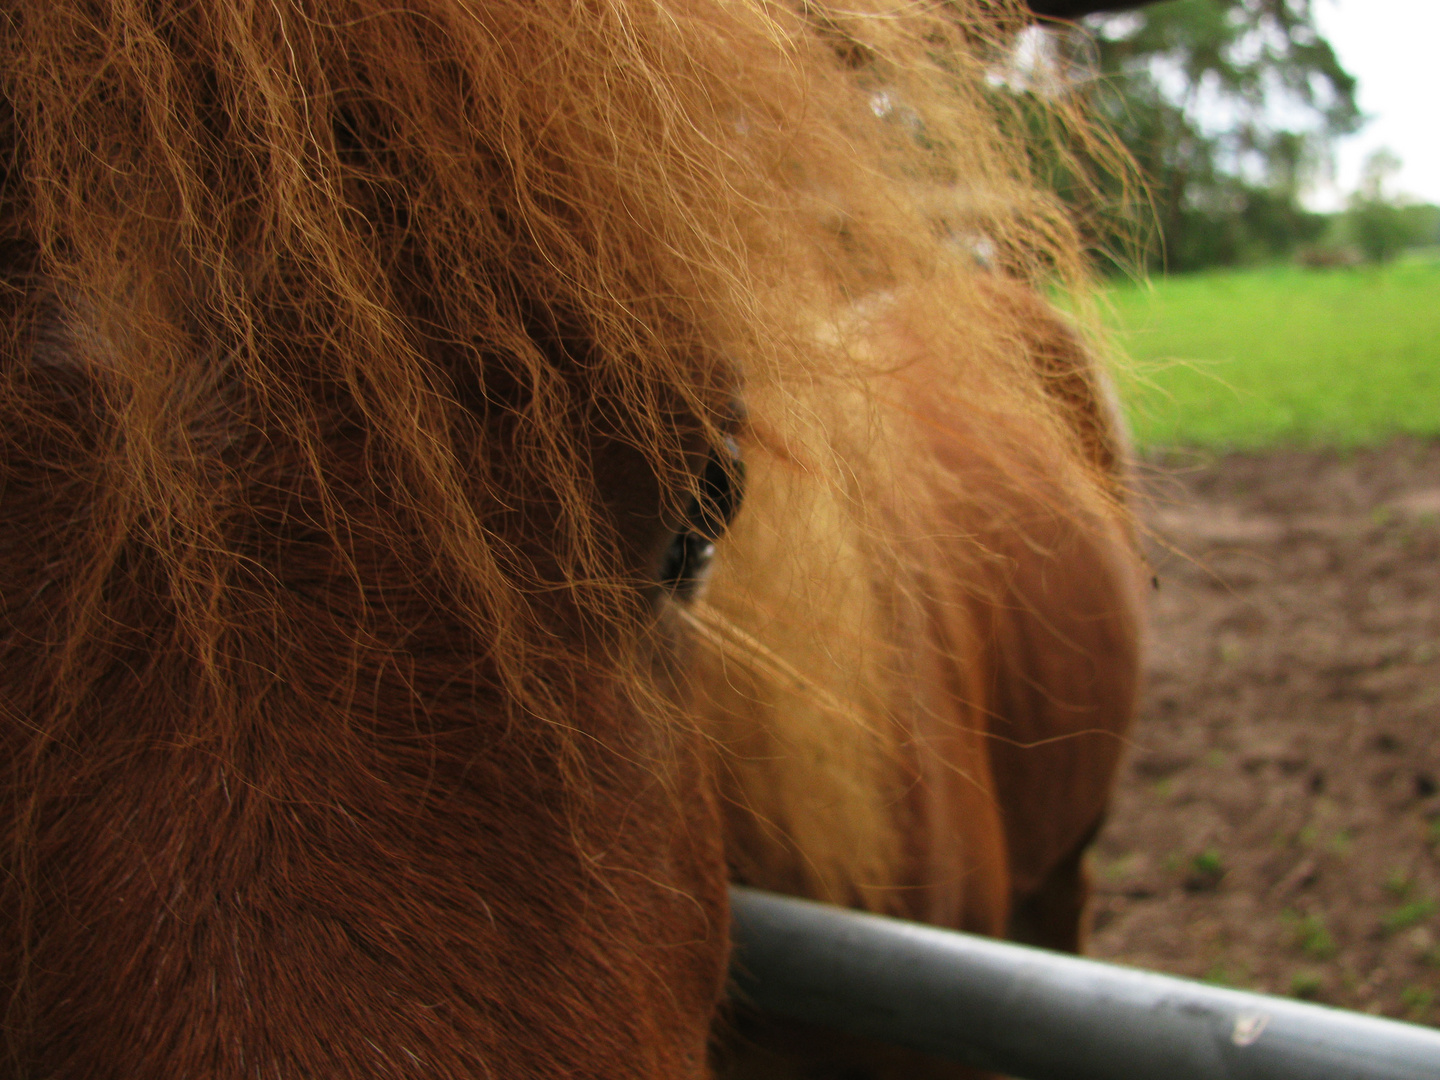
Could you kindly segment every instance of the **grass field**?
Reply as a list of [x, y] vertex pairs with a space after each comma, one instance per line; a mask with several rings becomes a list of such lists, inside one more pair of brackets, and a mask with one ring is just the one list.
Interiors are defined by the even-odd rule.
[[1278, 444], [1355, 446], [1380, 441], [1393, 434], [1440, 435], [1440, 257], [1413, 257], [1384, 268], [1315, 271], [1278, 267], [1158, 279], [1148, 285], [1115, 287], [1109, 294], [1112, 322], [1126, 360], [1121, 363], [1120, 388], [1139, 447], [1192, 446], [1255, 448]]

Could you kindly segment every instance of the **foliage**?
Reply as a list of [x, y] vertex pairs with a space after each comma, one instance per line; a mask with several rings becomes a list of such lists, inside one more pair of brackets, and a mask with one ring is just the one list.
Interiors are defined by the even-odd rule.
[[1410, 205], [1389, 195], [1385, 189], [1386, 182], [1400, 167], [1400, 159], [1387, 149], [1381, 148], [1370, 155], [1363, 168], [1360, 187], [1351, 197], [1344, 222], [1353, 241], [1369, 262], [1388, 263], [1403, 249], [1435, 236], [1435, 222], [1434, 207]]
[[1113, 288], [1109, 294], [1112, 317], [1131, 362], [1121, 370], [1120, 388], [1137, 442], [1142, 448], [1175, 445], [1257, 448], [1278, 443], [1357, 445], [1377, 441], [1395, 433], [1440, 435], [1440, 263], [1411, 256], [1388, 265], [1314, 273], [1287, 266], [1211, 272]]
[[[1314, 25], [1312, 0], [1170, 0], [1135, 11], [1091, 20], [1096, 103], [1144, 175], [1159, 235], [1141, 247], [1141, 260], [1147, 269], [1192, 270], [1209, 266], [1242, 264], [1285, 254], [1321, 235], [1326, 221], [1300, 207], [1298, 195], [1306, 180], [1327, 162], [1330, 139], [1360, 126], [1354, 81]], [[1079, 58], [1086, 46], [1072, 34], [1065, 48]]]
[[1354, 266], [1366, 261], [1377, 264], [1391, 261], [1407, 249], [1440, 247], [1440, 206], [1399, 200], [1366, 201], [1358, 195], [1351, 197], [1349, 210], [1328, 216], [1325, 231], [1316, 242], [1304, 245], [1297, 253], [1298, 264], [1315, 269]]

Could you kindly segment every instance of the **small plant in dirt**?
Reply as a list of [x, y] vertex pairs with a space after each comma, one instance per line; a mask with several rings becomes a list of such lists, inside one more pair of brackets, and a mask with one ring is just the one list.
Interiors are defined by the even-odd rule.
[[1248, 979], [1246, 973], [1243, 968], [1233, 968], [1223, 961], [1216, 961], [1206, 972], [1203, 977], [1203, 981], [1215, 985], [1232, 988], [1242, 988], [1247, 985]]
[[1431, 918], [1437, 911], [1436, 901], [1429, 899], [1420, 899], [1400, 905], [1381, 918], [1381, 928], [1384, 933], [1389, 934], [1417, 925]]
[[1227, 871], [1219, 851], [1213, 847], [1192, 856], [1184, 882], [1184, 887], [1189, 891], [1196, 892], [1211, 891], [1217, 888]]
[[1323, 987], [1323, 978], [1319, 972], [1309, 969], [1300, 969], [1293, 974], [1290, 981], [1290, 994], [1295, 997], [1306, 999], [1314, 999], [1318, 997]]
[[1436, 946], [1436, 938], [1430, 929], [1424, 926], [1418, 926], [1409, 931], [1406, 935], [1406, 942], [1415, 957], [1422, 963], [1429, 963]]
[[1282, 913], [1282, 920], [1288, 925], [1293, 945], [1307, 955], [1319, 960], [1331, 959], [1337, 952], [1337, 946], [1324, 921], [1323, 916], [1317, 913], [1301, 914], [1292, 909], [1288, 909]]
[[1414, 878], [1402, 869], [1396, 869], [1389, 874], [1384, 883], [1384, 889], [1397, 899], [1403, 899], [1412, 891], [1414, 884]]
[[1433, 846], [1440, 846], [1440, 817], [1436, 817], [1429, 822], [1427, 833], [1427, 842]]
[[1410, 1019], [1419, 1020], [1426, 1018], [1430, 1012], [1434, 999], [1434, 994], [1432, 990], [1426, 987], [1418, 985], [1412, 985], [1405, 988], [1401, 994], [1401, 1003], [1405, 1007], [1407, 1015]]
[[1109, 863], [1097, 863], [1097, 870], [1100, 877], [1107, 882], [1120, 882], [1130, 877], [1135, 873], [1140, 861], [1139, 855], [1130, 851], [1119, 856]]
[[1334, 836], [1329, 845], [1331, 853], [1341, 858], [1348, 857], [1352, 850], [1354, 841], [1353, 834], [1349, 829], [1341, 829]]

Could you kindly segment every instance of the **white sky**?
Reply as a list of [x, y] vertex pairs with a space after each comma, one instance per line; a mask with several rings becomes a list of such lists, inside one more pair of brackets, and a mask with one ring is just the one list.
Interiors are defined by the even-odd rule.
[[1318, 186], [1307, 201], [1316, 209], [1335, 210], [1356, 186], [1360, 167], [1368, 152], [1387, 145], [1404, 163], [1390, 189], [1440, 205], [1440, 0], [1313, 0], [1318, 27], [1334, 47], [1343, 66], [1359, 80], [1358, 97], [1362, 111], [1373, 118], [1357, 134], [1340, 141], [1336, 146], [1337, 176], [1335, 183]]

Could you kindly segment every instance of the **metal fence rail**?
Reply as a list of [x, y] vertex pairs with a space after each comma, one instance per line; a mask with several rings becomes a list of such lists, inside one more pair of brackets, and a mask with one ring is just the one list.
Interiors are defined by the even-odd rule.
[[734, 958], [732, 970], [740, 996], [764, 1011], [817, 1023], [1034, 1080], [1440, 1080], [1440, 1031], [1266, 995], [1248, 993], [736, 887], [732, 891]]

